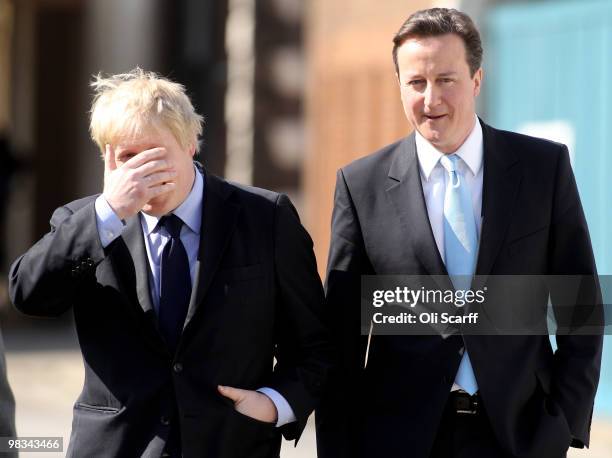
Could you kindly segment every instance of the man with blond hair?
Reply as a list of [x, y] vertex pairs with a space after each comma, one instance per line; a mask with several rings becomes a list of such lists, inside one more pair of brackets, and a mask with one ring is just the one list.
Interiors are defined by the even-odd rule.
[[95, 79], [90, 131], [104, 158], [104, 186], [102, 194], [77, 200], [58, 208], [50, 219], [51, 231], [13, 263], [10, 273], [10, 296], [16, 307], [27, 315], [56, 316], [72, 307], [85, 367], [85, 384], [76, 404], [68, 455], [77, 457], [148, 456], [235, 458], [279, 456], [281, 433], [288, 439], [298, 439], [323, 385], [329, 365], [327, 337], [319, 319], [323, 298], [311, 242], [287, 196], [270, 191], [233, 184], [213, 175], [194, 160], [203, 120], [194, 110], [182, 86], [157, 75], [137, 69], [130, 73]]

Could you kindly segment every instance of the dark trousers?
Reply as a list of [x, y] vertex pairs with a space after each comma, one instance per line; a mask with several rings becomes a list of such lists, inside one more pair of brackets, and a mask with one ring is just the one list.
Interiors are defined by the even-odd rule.
[[180, 424], [178, 408], [175, 405], [168, 438], [166, 444], [163, 451], [162, 458], [182, 458], [182, 448], [181, 439]]
[[[451, 394], [445, 408], [443, 416], [437, 432], [431, 453], [429, 458], [513, 458], [508, 453], [504, 451], [495, 436], [486, 412], [480, 400], [477, 395], [478, 405], [477, 413], [457, 413], [457, 404], [454, 399], [455, 395]], [[565, 454], [558, 458], [566, 458]]]
[[461, 414], [456, 412], [453, 404], [450, 399], [447, 404], [436, 436], [430, 458], [498, 458], [503, 458], [507, 457], [497, 442], [485, 412], [481, 408], [476, 414]]

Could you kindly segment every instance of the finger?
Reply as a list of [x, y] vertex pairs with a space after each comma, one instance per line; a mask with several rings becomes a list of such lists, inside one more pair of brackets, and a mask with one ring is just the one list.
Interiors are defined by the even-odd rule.
[[105, 147], [105, 170], [106, 172], [110, 172], [116, 169], [115, 153], [113, 148], [112, 148], [110, 144], [106, 144]]
[[162, 184], [157, 185], [147, 188], [148, 198], [150, 199], [158, 196], [162, 194], [167, 193], [175, 189], [177, 183], [171, 182], [167, 182]]
[[162, 158], [166, 154], [166, 149], [162, 147], [158, 147], [142, 151], [129, 159], [129, 160], [125, 162], [124, 166], [127, 166], [129, 168], [136, 168], [148, 162], [153, 160]]
[[228, 398], [235, 402], [239, 402], [246, 397], [247, 391], [241, 389], [225, 386], [219, 385], [218, 390], [223, 396]]
[[162, 159], [158, 159], [156, 160], [152, 160], [143, 164], [139, 166], [134, 169], [136, 176], [143, 177], [150, 175], [156, 172], [163, 171], [169, 171], [172, 169], [172, 165], [166, 160]]
[[177, 172], [173, 170], [169, 171], [166, 171], [154, 173], [143, 177], [145, 184], [149, 187], [153, 187], [157, 185], [162, 184], [171, 180], [177, 176]]

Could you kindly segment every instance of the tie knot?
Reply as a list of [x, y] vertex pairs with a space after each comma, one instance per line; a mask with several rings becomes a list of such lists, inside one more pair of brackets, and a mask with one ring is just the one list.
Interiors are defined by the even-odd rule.
[[440, 162], [442, 166], [446, 169], [447, 172], [451, 173], [456, 171], [457, 169], [457, 164], [459, 157], [454, 154], [450, 155], [444, 155], [440, 158]]
[[182, 220], [174, 214], [170, 214], [162, 217], [159, 222], [159, 225], [164, 227], [169, 234], [173, 238], [179, 238], [181, 229], [183, 224]]

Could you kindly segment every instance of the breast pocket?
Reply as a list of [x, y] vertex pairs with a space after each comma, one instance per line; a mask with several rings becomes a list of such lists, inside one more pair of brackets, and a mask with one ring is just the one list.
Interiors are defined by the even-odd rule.
[[256, 264], [254, 265], [244, 266], [233, 268], [223, 269], [218, 272], [218, 284], [222, 289], [222, 293], [224, 297], [224, 302], [228, 305], [232, 305], [244, 307], [246, 306], [255, 305], [260, 302], [266, 297], [268, 289], [266, 277], [264, 268], [262, 264]]
[[242, 329], [244, 335], [253, 337], [261, 332], [268, 332], [268, 327], [273, 323], [274, 303], [272, 292], [270, 276], [262, 264], [253, 265], [228, 269], [223, 269], [218, 272], [218, 281], [219, 293], [223, 296], [222, 305], [218, 310], [223, 320], [233, 327]]
[[262, 277], [264, 273], [263, 264], [254, 264], [252, 265], [244, 266], [232, 268], [221, 269], [218, 274], [221, 280], [227, 283], [230, 283], [256, 279]]

